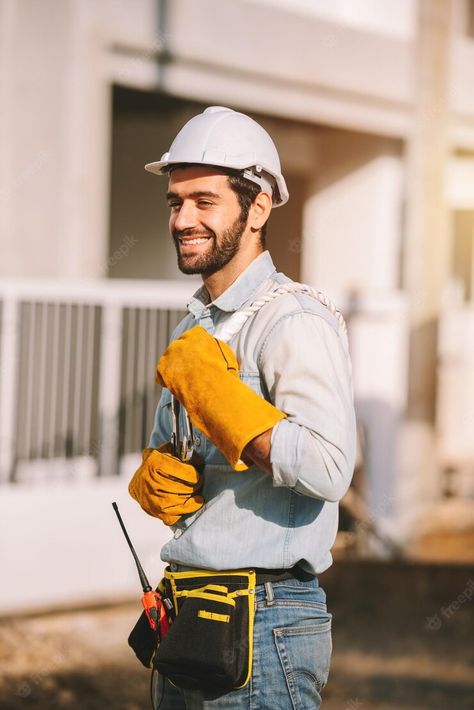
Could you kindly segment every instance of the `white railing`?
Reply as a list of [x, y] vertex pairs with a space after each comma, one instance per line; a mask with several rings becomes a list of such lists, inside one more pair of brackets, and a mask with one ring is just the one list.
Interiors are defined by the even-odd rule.
[[0, 331], [0, 481], [7, 482], [85, 477], [118, 473], [123, 456], [143, 449], [150, 433], [160, 389], [154, 383], [154, 370], [157, 359], [165, 347], [170, 334], [184, 313], [186, 302], [197, 286], [194, 279], [190, 281], [114, 281], [69, 283], [42, 281], [0, 281], [1, 326]]
[[[160, 549], [169, 538], [169, 529], [158, 520], [145, 514], [126, 491], [135, 463], [150, 433], [160, 389], [154, 383], [155, 364], [198, 281], [179, 282], [110, 281], [86, 283], [0, 281], [0, 459], [3, 484], [0, 488], [0, 555], [3, 577], [16, 583], [0, 585], [0, 613], [39, 609], [122, 598], [140, 593], [136, 571], [110, 504], [117, 500], [144, 567], [154, 584], [163, 576]], [[373, 400], [386, 400], [387, 408], [399, 406], [403, 379], [404, 305], [376, 299], [363, 301], [352, 312], [349, 325], [354, 357], [356, 394], [367, 404], [365, 426], [372, 432], [391, 425], [392, 419], [379, 417], [380, 407], [370, 417]], [[387, 481], [386, 451], [377, 446], [367, 459], [371, 472], [382, 470]], [[384, 512], [375, 489], [370, 497], [374, 522]]]

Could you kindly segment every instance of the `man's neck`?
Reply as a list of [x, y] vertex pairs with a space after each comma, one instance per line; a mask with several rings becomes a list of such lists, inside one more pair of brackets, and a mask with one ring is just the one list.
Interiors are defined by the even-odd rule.
[[203, 277], [203, 281], [209, 294], [211, 302], [217, 299], [223, 292], [227, 290], [243, 271], [248, 267], [250, 263], [262, 253], [263, 249], [259, 247], [248, 252], [244, 253], [239, 251], [231, 261], [223, 268], [207, 277]]

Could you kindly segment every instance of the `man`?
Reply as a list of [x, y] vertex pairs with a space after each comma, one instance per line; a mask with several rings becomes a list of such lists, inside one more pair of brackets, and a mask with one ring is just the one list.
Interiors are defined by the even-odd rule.
[[[266, 223], [272, 209], [286, 203], [288, 194], [276, 148], [267, 132], [249, 117], [222, 107], [210, 107], [185, 125], [160, 161], [145, 166], [152, 172], [169, 175], [170, 228], [182, 272], [201, 275], [204, 283], [188, 305], [189, 312], [173, 334], [172, 342], [158, 363], [157, 381], [164, 386], [151, 439], [142, 464], [131, 481], [130, 491], [144, 509], [173, 527], [174, 537], [162, 548], [162, 558], [172, 570], [256, 570], [256, 609], [253, 637], [253, 665], [249, 684], [209, 700], [201, 692], [167, 687], [160, 708], [266, 709], [319, 708], [329, 669], [331, 649], [330, 618], [317, 576], [332, 564], [330, 550], [337, 532], [338, 502], [350, 485], [355, 453], [355, 423], [347, 339], [340, 318], [318, 299], [277, 272], [265, 247]], [[166, 444], [171, 438], [170, 411], [172, 394], [186, 407], [195, 428], [195, 448], [205, 467], [177, 461]]]

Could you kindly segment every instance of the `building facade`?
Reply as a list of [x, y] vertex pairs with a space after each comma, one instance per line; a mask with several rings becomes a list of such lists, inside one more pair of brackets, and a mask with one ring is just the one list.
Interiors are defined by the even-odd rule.
[[[225, 105], [251, 114], [267, 128], [278, 144], [291, 202], [273, 215], [269, 226], [269, 247], [280, 270], [327, 293], [346, 312], [352, 344], [355, 396], [361, 434], [365, 488], [371, 519], [407, 546], [422, 527], [440, 520], [469, 521], [473, 511], [474, 335], [474, 2], [467, 0], [337, 0], [225, 0], [0, 0], [0, 298], [2, 305], [0, 392], [2, 506], [9, 510], [0, 519], [0, 547], [10, 571], [22, 575], [7, 541], [21, 509], [28, 511], [28, 524], [16, 544], [27, 546], [30, 527], [46, 530], [40, 543], [57, 564], [67, 548], [82, 533], [85, 547], [95, 549], [89, 569], [121, 544], [106, 506], [107, 495], [123, 495], [126, 477], [146, 436], [157, 394], [147, 390], [153, 359], [194, 287], [177, 271], [173, 246], [167, 234], [165, 183], [143, 171], [144, 163], [160, 158], [182, 123], [208, 105]], [[157, 565], [158, 529], [127, 506], [148, 564]], [[127, 593], [136, 585], [125, 549], [108, 557], [118, 594]], [[58, 592], [58, 600], [102, 596], [107, 585], [70, 576], [70, 589]], [[0, 608], [33, 604], [28, 595], [19, 601], [5, 593]], [[147, 333], [146, 353], [134, 349], [139, 333]], [[39, 606], [49, 600], [50, 578], [38, 600]], [[77, 512], [44, 517], [54, 500], [55, 510]], [[69, 531], [59, 547], [57, 541], [60, 526]], [[89, 534], [82, 530], [86, 510]]]

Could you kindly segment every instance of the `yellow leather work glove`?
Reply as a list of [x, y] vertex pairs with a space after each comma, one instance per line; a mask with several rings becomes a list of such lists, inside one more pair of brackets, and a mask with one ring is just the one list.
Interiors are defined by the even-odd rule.
[[244, 470], [248, 468], [240, 458], [245, 447], [253, 438], [272, 428], [286, 415], [261, 397], [239, 379], [237, 359], [233, 351], [226, 343], [211, 336], [199, 325], [186, 332], [170, 344], [158, 363], [156, 381], [170, 390], [189, 413], [192, 423], [200, 429], [224, 455], [235, 470]]
[[173, 525], [185, 514], [193, 513], [203, 506], [204, 500], [197, 492], [201, 486], [201, 475], [193, 465], [183, 462], [171, 454], [171, 446], [168, 442], [158, 449], [148, 448], [144, 449], [142, 455], [142, 463], [131, 480], [128, 489], [130, 494], [149, 515], [160, 518], [166, 525]]

